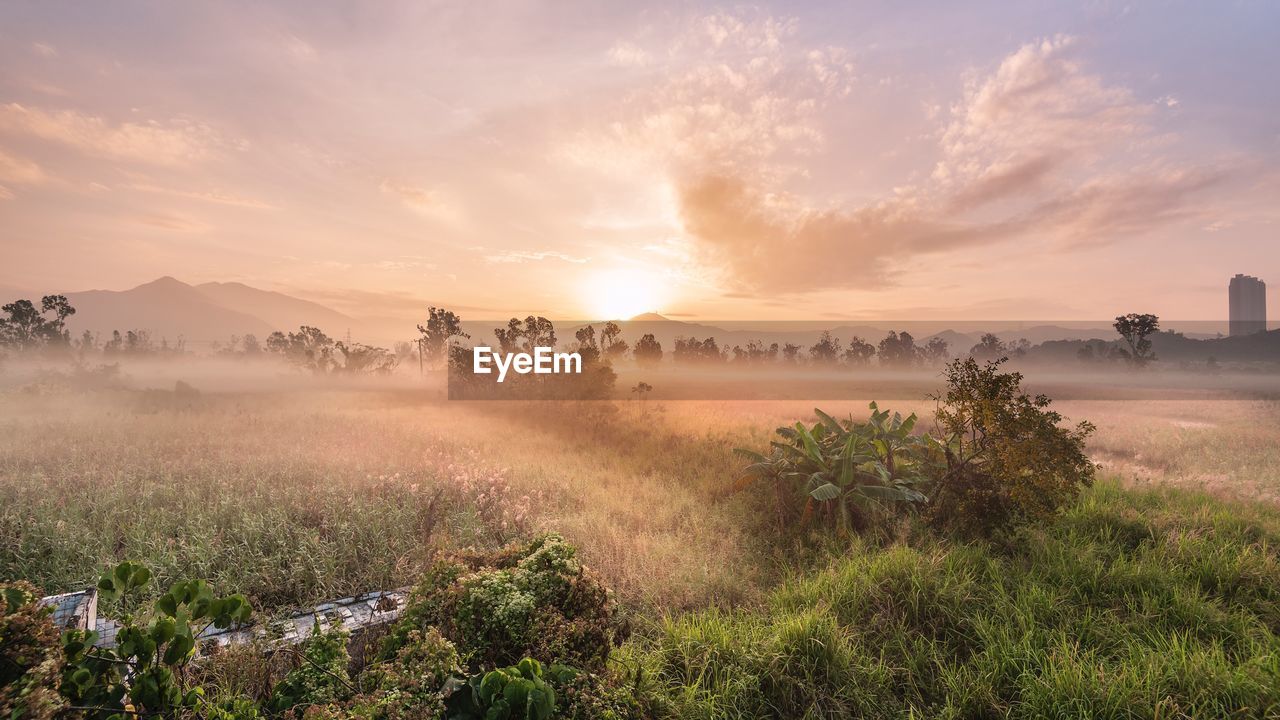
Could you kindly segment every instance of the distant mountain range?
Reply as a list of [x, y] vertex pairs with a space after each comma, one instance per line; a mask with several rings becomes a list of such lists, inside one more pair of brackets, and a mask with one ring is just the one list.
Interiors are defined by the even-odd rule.
[[[356, 319], [320, 304], [277, 292], [258, 289], [241, 283], [208, 283], [192, 285], [167, 276], [128, 290], [94, 290], [64, 293], [77, 312], [67, 320], [69, 328], [75, 335], [87, 330], [107, 337], [112, 331], [145, 330], [158, 342], [162, 337], [172, 343], [182, 339], [194, 350], [215, 341], [224, 342], [234, 335], [255, 334], [261, 341], [274, 330], [293, 330], [304, 324], [319, 327], [333, 336], [370, 331], [370, 322]], [[15, 288], [0, 288], [3, 298], [26, 297], [38, 302], [39, 294], [25, 293]], [[407, 337], [413, 333], [401, 329], [395, 334]]]
[[[354, 317], [312, 301], [235, 282], [212, 282], [194, 285], [166, 276], [125, 291], [95, 290], [65, 293], [77, 311], [68, 321], [75, 335], [86, 329], [103, 336], [132, 329], [147, 330], [154, 339], [184, 340], [189, 348], [197, 351], [213, 342], [224, 342], [234, 335], [254, 334], [261, 340], [275, 330], [294, 330], [303, 325], [312, 325], [339, 339], [349, 333], [356, 340], [387, 346], [417, 336], [413, 319]], [[910, 331], [921, 345], [934, 336], [944, 339], [953, 353], [964, 352], [978, 343], [984, 330], [972, 321], [952, 324], [914, 321], [830, 325], [816, 321], [726, 322], [713, 325], [675, 320], [653, 312], [619, 321], [625, 340], [632, 344], [643, 335], [650, 333], [669, 350], [677, 337], [715, 338], [720, 346], [729, 348], [754, 341], [809, 347], [825, 329], [845, 343], [854, 335], [876, 344], [891, 329]], [[994, 333], [1008, 343], [1024, 338], [1034, 346], [1049, 341], [1115, 340], [1115, 331], [1104, 323], [1097, 327], [1071, 327], [1049, 324], [1017, 327], [1015, 323], [992, 323]], [[464, 327], [474, 342], [494, 342], [493, 328], [503, 323], [492, 320], [465, 320]], [[582, 323], [556, 322], [559, 342], [571, 342]], [[17, 288], [0, 286], [0, 303], [22, 296], [37, 301], [40, 293], [25, 292]]]

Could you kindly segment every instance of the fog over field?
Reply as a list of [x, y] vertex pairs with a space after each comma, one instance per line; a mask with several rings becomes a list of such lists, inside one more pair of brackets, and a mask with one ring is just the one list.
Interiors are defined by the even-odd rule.
[[1280, 718], [1280, 246], [1280, 3], [824, 1], [581, 1], [0, 2], [0, 720], [1247, 720]]

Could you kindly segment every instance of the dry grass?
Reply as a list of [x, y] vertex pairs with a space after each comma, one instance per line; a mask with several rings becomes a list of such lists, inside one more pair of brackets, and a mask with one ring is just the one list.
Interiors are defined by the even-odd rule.
[[[126, 557], [148, 561], [165, 577], [202, 576], [249, 593], [262, 606], [301, 604], [345, 593], [408, 583], [439, 547], [495, 544], [541, 528], [563, 533], [633, 609], [678, 609], [753, 603], [786, 571], [786, 549], [775, 547], [753, 498], [729, 492], [741, 466], [731, 448], [764, 446], [775, 426], [810, 417], [815, 404], [834, 414], [866, 415], [866, 401], [692, 401], [561, 404], [449, 403], [435, 391], [291, 388], [277, 392], [206, 394], [192, 410], [143, 403], [130, 391], [0, 398], [0, 581], [27, 577], [53, 591], [85, 585], [105, 565]], [[1242, 498], [1280, 499], [1280, 404], [1260, 401], [1076, 400], [1057, 404], [1072, 419], [1090, 419], [1100, 427], [1091, 447], [1107, 471], [1130, 482], [1187, 484]], [[932, 415], [932, 401], [883, 403], [893, 409]]]

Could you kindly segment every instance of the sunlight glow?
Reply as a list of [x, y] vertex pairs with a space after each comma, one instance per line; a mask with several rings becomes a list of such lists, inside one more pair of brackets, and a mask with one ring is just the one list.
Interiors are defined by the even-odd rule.
[[660, 274], [643, 268], [616, 268], [595, 272], [587, 279], [583, 304], [593, 318], [601, 320], [624, 320], [646, 312], [657, 312], [666, 298], [665, 283]]

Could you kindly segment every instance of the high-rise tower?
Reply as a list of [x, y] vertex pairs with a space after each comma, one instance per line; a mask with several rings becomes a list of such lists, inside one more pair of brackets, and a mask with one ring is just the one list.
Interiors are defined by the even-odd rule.
[[1237, 274], [1229, 281], [1229, 336], [1246, 335], [1266, 330], [1266, 287], [1264, 282], [1255, 277]]

